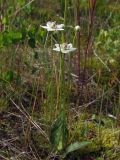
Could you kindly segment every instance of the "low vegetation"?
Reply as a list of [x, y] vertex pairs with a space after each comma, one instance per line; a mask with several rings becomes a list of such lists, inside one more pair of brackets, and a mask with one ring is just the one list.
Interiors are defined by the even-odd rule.
[[82, 0], [19, 0], [1, 0], [0, 3], [0, 159], [3, 160], [63, 160], [120, 160], [120, 64], [119, 60], [120, 56], [120, 10], [120, 5], [119, 0], [100, 0], [90, 0], [86, 1]]

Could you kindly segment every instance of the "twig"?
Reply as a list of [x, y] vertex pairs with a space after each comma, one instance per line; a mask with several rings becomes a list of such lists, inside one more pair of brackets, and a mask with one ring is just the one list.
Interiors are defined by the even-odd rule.
[[23, 111], [10, 97], [10, 100], [19, 111], [28, 119], [35, 128], [39, 129], [42, 135], [49, 141], [49, 139], [47, 135], [37, 123], [30, 117], [28, 113]]
[[9, 160], [9, 159], [0, 154], [0, 160], [2, 158], [4, 160]]
[[94, 49], [93, 52], [94, 54], [98, 59], [105, 67], [110, 73], [111, 70], [110, 69], [106, 64], [98, 55]]

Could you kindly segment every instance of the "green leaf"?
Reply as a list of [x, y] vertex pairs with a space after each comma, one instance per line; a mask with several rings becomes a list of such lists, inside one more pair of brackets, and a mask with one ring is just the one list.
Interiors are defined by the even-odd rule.
[[20, 5], [21, 6], [25, 5], [25, 0], [18, 0], [18, 2]]
[[7, 20], [5, 16], [2, 21], [3, 24], [6, 24], [7, 22]]
[[6, 46], [7, 46], [12, 43], [12, 40], [8, 32], [4, 32], [3, 35], [3, 45]]
[[12, 33], [12, 35], [11, 35], [13, 40], [20, 40], [22, 38], [22, 34], [19, 32], [14, 32], [16, 33]]
[[22, 38], [22, 34], [20, 32], [16, 32], [10, 31], [8, 32], [4, 32], [3, 35], [3, 44], [6, 46], [11, 45], [9, 44], [15, 43], [21, 40]]
[[37, 40], [41, 42], [40, 43], [44, 44], [46, 39], [45, 37], [47, 36], [46, 31], [42, 30], [39, 30], [37, 34]]
[[82, 142], [76, 142], [71, 144], [67, 147], [65, 155], [67, 155], [69, 153], [73, 152], [77, 150], [82, 149], [89, 145], [90, 143], [91, 142], [84, 141]]
[[50, 141], [52, 145], [52, 147], [56, 148], [55, 149], [60, 151], [61, 150], [62, 150], [65, 145], [67, 141], [68, 135], [68, 131], [66, 121], [65, 114], [62, 112], [61, 114], [52, 126], [50, 136]]
[[24, 41], [26, 39], [27, 35], [27, 31], [25, 27], [24, 26], [21, 30], [22, 37], [21, 40]]
[[5, 77], [5, 80], [9, 82], [13, 81], [14, 76], [14, 72], [12, 71], [7, 71], [7, 74], [6, 72], [4, 79]]
[[0, 35], [0, 48], [3, 47], [3, 36], [1, 32]]
[[35, 44], [36, 44], [35, 38], [30, 38], [28, 41], [28, 43], [31, 48], [35, 48]]

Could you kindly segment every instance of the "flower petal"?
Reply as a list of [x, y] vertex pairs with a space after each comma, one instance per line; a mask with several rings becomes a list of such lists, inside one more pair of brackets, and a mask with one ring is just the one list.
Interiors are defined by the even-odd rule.
[[56, 28], [59, 29], [63, 29], [64, 25], [65, 24], [59, 24], [59, 26], [58, 24]]
[[68, 49], [73, 48], [73, 47], [72, 43], [68, 44], [67, 47]]

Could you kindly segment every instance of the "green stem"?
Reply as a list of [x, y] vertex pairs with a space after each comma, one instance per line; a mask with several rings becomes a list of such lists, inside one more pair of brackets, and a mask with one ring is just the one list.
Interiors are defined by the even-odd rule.
[[64, 13], [64, 24], [66, 27], [67, 17], [67, 1], [69, 0], [65, 0], [65, 4]]
[[[67, 22], [67, 1], [69, 0], [65, 0], [64, 15], [64, 25], [66, 28]], [[65, 33], [63, 31], [62, 36], [62, 43], [66, 42], [65, 41], [64, 35]]]
[[64, 75], [64, 59], [63, 55], [64, 57], [63, 53], [60, 53], [60, 72], [59, 76], [60, 90], [60, 110], [64, 109], [63, 108], [65, 97], [64, 98], [65, 94], [64, 91], [65, 93], [65, 88], [64, 90], [65, 86], [65, 82]]
[[47, 32], [46, 38], [44, 46], [44, 50], [45, 49], [47, 42], [49, 34], [49, 32]]

